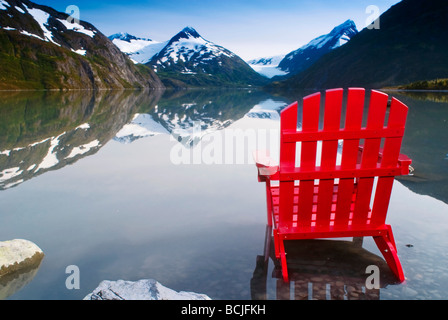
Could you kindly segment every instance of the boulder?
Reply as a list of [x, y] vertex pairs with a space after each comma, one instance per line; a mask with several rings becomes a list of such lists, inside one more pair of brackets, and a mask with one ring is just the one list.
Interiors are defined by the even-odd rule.
[[41, 261], [44, 255], [41, 249], [35, 244], [27, 240], [20, 239], [11, 240], [0, 242], [0, 276], [17, 271], [30, 265], [34, 265], [36, 261]]
[[133, 282], [121, 280], [113, 281], [103, 280], [94, 291], [86, 296], [83, 300], [211, 300], [207, 295], [190, 292], [186, 292], [182, 291], [178, 292], [164, 286], [157, 281], [152, 279], [144, 279]]
[[32, 281], [39, 268], [44, 255], [41, 249], [33, 243], [27, 240], [19, 239], [0, 242], [0, 300], [4, 300], [18, 291], [30, 282]]

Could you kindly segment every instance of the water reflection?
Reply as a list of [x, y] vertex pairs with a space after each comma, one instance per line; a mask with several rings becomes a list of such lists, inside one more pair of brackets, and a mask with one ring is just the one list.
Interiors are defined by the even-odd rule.
[[447, 158], [448, 150], [448, 111], [448, 93], [415, 93], [402, 94], [394, 93], [395, 96], [410, 107], [407, 121], [405, 134], [402, 147], [402, 152], [408, 155], [413, 161], [413, 166], [415, 170], [413, 177], [404, 177], [398, 178], [402, 183], [415, 192], [424, 195], [428, 195], [444, 202], [448, 204], [448, 162]]
[[18, 266], [17, 270], [10, 272], [0, 276], [0, 300], [4, 300], [18, 292], [34, 279], [39, 269], [44, 256], [43, 254], [35, 254], [33, 257], [28, 259], [19, 266]]
[[0, 190], [8, 189], [51, 170], [58, 170], [96, 152], [117, 134], [119, 130], [129, 121], [132, 114], [136, 112], [137, 108], [151, 109], [160, 98], [162, 92], [154, 91], [75, 91], [66, 93], [55, 92], [3, 93], [0, 102]]
[[[255, 90], [184, 90], [180, 91], [150, 92], [137, 91], [3, 93], [0, 102], [0, 200], [2, 204], [0, 231], [1, 238], [26, 238], [41, 245], [47, 257], [34, 280], [10, 299], [44, 299], [83, 298], [103, 280], [154, 278], [174, 289], [206, 293], [212, 298], [233, 299], [251, 299], [249, 282], [252, 277], [252, 295], [260, 299], [333, 298], [397, 299], [415, 291], [427, 298], [446, 297], [446, 254], [447, 206], [436, 199], [447, 202], [448, 189], [446, 125], [448, 113], [445, 103], [424, 100], [393, 94], [410, 107], [406, 132], [402, 151], [411, 157], [416, 171], [414, 177], [401, 178], [394, 188], [389, 217], [395, 231], [399, 254], [408, 280], [406, 285], [388, 286], [389, 268], [384, 269], [380, 292], [365, 291], [365, 268], [368, 263], [383, 266], [384, 262], [366, 239], [360, 248], [349, 242], [312, 242], [298, 248], [295, 281], [286, 290], [276, 277], [275, 267], [264, 265], [269, 255], [262, 254], [254, 276], [253, 260], [261, 250], [265, 218], [264, 187], [256, 181], [256, 169], [252, 166], [199, 165], [195, 166], [173, 165], [169, 157], [175, 139], [191, 147], [206, 135], [240, 128], [261, 129], [278, 128], [279, 111], [290, 102], [301, 99], [306, 93], [296, 93], [290, 97], [276, 96]], [[77, 264], [82, 272], [82, 290], [77, 292], [65, 290], [65, 266]], [[325, 288], [320, 296], [316, 296], [318, 286]], [[198, 122], [201, 136], [194, 131]], [[416, 196], [414, 192], [433, 197]], [[400, 288], [409, 288], [405, 294]]]
[[[285, 283], [282, 278], [281, 266], [274, 253], [271, 227], [267, 227], [266, 233], [264, 254], [257, 256], [256, 265], [251, 283], [251, 295], [254, 300], [274, 299], [281, 300], [380, 300], [380, 289], [398, 283], [383, 258], [363, 248], [363, 238], [356, 238], [352, 241], [338, 240], [326, 240], [318, 239], [290, 241], [285, 243], [288, 251], [288, 268], [291, 282]], [[275, 297], [268, 297], [266, 285], [270, 260], [274, 265], [272, 276], [276, 281]], [[379, 278], [374, 281], [369, 278], [370, 273], [366, 272], [369, 266], [376, 266]]]
[[198, 90], [163, 91], [93, 91], [61, 93], [56, 92], [9, 93], [3, 94], [0, 105], [0, 190], [8, 189], [51, 170], [58, 170], [83, 158], [94, 154], [112, 139], [124, 143], [130, 143], [138, 139], [163, 134], [169, 134], [187, 146], [192, 146], [198, 143], [203, 136], [215, 131], [224, 129], [243, 116], [256, 104], [267, 99], [270, 95], [258, 90], [216, 90], [210, 91]]
[[191, 147], [197, 144], [205, 135], [227, 128], [236, 121], [242, 118], [257, 104], [270, 98], [269, 94], [259, 90], [203, 90], [168, 90], [159, 101], [156, 107], [150, 110], [141, 110], [134, 117], [130, 124], [126, 125], [117, 135], [116, 140], [125, 143], [130, 143], [139, 138], [161, 134], [169, 134], [185, 146]]

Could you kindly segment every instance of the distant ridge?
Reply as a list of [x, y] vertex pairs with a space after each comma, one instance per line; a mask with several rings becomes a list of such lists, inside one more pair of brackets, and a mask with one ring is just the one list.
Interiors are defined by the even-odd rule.
[[413, 0], [403, 0], [380, 16], [380, 29], [364, 29], [352, 38], [350, 42], [324, 56], [308, 69], [287, 80], [274, 83], [270, 88], [320, 88], [358, 86], [374, 88], [403, 85], [419, 81], [430, 80], [448, 77], [448, 1], [440, 0], [425, 1]]

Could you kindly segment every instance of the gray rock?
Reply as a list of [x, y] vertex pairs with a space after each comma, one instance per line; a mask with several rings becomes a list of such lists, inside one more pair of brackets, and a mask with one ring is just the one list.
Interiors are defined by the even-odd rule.
[[145, 279], [137, 281], [123, 281], [125, 280], [110, 281], [106, 280], [101, 282], [98, 287], [85, 297], [84, 300], [211, 300], [207, 295], [190, 292], [177, 292], [164, 286], [155, 280], [151, 279]]
[[39, 268], [44, 255], [41, 249], [33, 243], [27, 240], [19, 239], [0, 242], [0, 300], [6, 299], [21, 289], [30, 282], [32, 281]]
[[20, 239], [11, 240], [0, 242], [0, 276], [4, 275], [17, 270], [30, 263], [37, 258], [40, 260], [43, 256], [42, 250], [35, 244], [27, 240]]

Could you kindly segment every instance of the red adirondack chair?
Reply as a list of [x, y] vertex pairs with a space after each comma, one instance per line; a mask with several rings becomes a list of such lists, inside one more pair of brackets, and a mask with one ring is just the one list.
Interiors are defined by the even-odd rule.
[[[411, 161], [407, 156], [400, 154], [408, 107], [393, 97], [388, 114], [387, 125], [384, 125], [387, 113], [389, 97], [384, 93], [372, 89], [369, 103], [366, 126], [362, 125], [365, 100], [365, 89], [351, 87], [348, 91], [345, 113], [345, 126], [341, 128], [341, 113], [343, 105], [343, 89], [332, 89], [325, 92], [325, 110], [323, 118], [323, 128], [319, 130], [319, 116], [321, 105], [321, 93], [316, 93], [303, 98], [302, 129], [298, 132], [298, 102], [294, 103], [281, 112], [280, 161], [278, 166], [264, 151], [255, 153], [255, 160], [258, 170], [259, 182], [266, 182], [268, 218], [268, 226], [273, 226], [273, 233], [276, 258], [281, 261], [283, 280], [289, 281], [286, 255], [284, 241], [289, 240], [372, 236], [390, 268], [400, 281], [404, 281], [404, 274], [399, 260], [391, 226], [386, 223], [386, 217], [395, 176], [408, 174]], [[338, 149], [342, 144], [342, 152], [338, 161]], [[296, 166], [296, 160], [301, 162]]]

